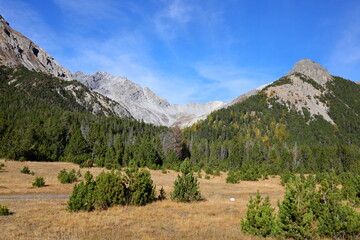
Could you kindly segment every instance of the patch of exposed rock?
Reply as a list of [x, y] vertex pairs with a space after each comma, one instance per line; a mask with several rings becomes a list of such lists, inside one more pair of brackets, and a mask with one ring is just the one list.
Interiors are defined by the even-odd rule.
[[309, 59], [303, 59], [297, 62], [296, 61], [294, 68], [286, 75], [288, 76], [293, 74], [297, 72], [305, 75], [309, 77], [321, 85], [325, 85], [327, 81], [331, 80], [332, 78], [328, 71], [319, 64]]
[[288, 109], [293, 109], [302, 114], [304, 114], [304, 109], [308, 110], [312, 118], [318, 115], [322, 116], [327, 121], [334, 125], [334, 122], [328, 114], [329, 109], [326, 103], [321, 101], [322, 95], [327, 91], [325, 86], [326, 82], [331, 80], [332, 78], [326, 69], [322, 68], [320, 64], [314, 62], [308, 59], [303, 59], [295, 64], [294, 69], [289, 72], [286, 76], [289, 79], [290, 83], [279, 85], [269, 86], [265, 91], [269, 98], [273, 98], [278, 102], [288, 107]]
[[70, 71], [61, 66], [56, 60], [45, 51], [34, 43], [29, 39], [18, 32], [11, 28], [8, 22], [0, 15], [0, 65], [4, 65], [9, 67], [13, 67], [18, 65], [22, 65], [31, 70], [47, 73], [52, 75], [66, 80], [70, 80], [71, 76]]

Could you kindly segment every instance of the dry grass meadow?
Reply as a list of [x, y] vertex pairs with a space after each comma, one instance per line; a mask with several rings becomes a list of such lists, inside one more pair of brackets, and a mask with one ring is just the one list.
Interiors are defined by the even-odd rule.
[[[238, 184], [226, 184], [224, 172], [221, 177], [213, 177], [209, 180], [200, 179], [200, 187], [204, 201], [193, 203], [177, 203], [170, 200], [158, 201], [142, 207], [129, 206], [125, 207], [120, 206], [111, 208], [105, 211], [101, 211], [73, 213], [66, 211], [68, 196], [72, 193], [73, 184], [61, 184], [57, 179], [58, 172], [64, 168], [68, 170], [80, 168], [76, 164], [59, 162], [55, 163], [41, 162], [20, 162], [0, 160], [5, 166], [0, 173], [0, 205], [7, 205], [14, 214], [7, 216], [0, 216], [0, 239], [137, 239], [257, 239], [256, 237], [245, 235], [240, 230], [240, 221], [246, 210], [246, 205], [252, 195], [256, 194], [257, 190], [264, 195], [269, 195], [273, 205], [276, 206], [276, 202], [282, 199], [285, 189], [280, 185], [278, 177], [256, 182], [243, 181]], [[151, 171], [151, 176], [158, 190], [163, 186], [169, 197], [177, 173], [172, 171], [164, 174], [160, 171]], [[36, 176], [44, 177], [47, 186], [42, 188], [33, 188], [31, 183]], [[30, 170], [35, 172], [34, 176], [19, 173], [25, 165], [29, 166]], [[90, 170], [95, 176], [104, 170], [100, 168], [91, 168]], [[82, 175], [89, 169], [81, 169]], [[236, 198], [235, 202], [230, 201], [229, 198]]]

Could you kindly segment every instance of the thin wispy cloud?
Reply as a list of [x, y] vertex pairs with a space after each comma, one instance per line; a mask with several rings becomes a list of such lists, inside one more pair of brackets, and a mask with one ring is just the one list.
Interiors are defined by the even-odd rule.
[[170, 40], [176, 37], [179, 33], [179, 32], [184, 30], [187, 24], [191, 21], [193, 14], [193, 7], [188, 3], [183, 0], [172, 0], [170, 1], [164, 1], [163, 8], [156, 12], [153, 19], [156, 31], [161, 38], [166, 41]]
[[[332, 0], [326, 5], [314, 2], [290, 3], [285, 6], [278, 3], [259, 5], [251, 1], [213, 0], [204, 1], [196, 0], [156, 0], [152, 1], [112, 0], [54, 0], [50, 1], [0, 0], [0, 13], [9, 21], [12, 27], [31, 39], [73, 72], [80, 71], [91, 74], [97, 71], [106, 71], [113, 75], [127, 77], [132, 81], [149, 88], [172, 103], [203, 102], [215, 100], [228, 101], [247, 91], [275, 80], [288, 72], [296, 61], [306, 57], [319, 61], [333, 73], [354, 80], [360, 75], [360, 31], [359, 2], [352, 0], [340, 4]], [[316, 9], [316, 13], [304, 18], [303, 12]], [[320, 21], [326, 25], [318, 25]]]
[[233, 98], [239, 96], [239, 92], [243, 93], [249, 91], [258, 87], [261, 85], [266, 84], [274, 80], [275, 77], [267, 74], [265, 69], [246, 68], [240, 66], [236, 66], [231, 63], [217, 62], [203, 62], [195, 64], [195, 69], [198, 75], [206, 79], [208, 91], [208, 94], [213, 94], [213, 96], [217, 96], [224, 101], [229, 101]]

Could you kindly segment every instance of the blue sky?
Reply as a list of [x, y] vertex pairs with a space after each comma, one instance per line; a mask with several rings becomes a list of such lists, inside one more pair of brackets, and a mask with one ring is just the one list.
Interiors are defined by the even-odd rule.
[[171, 103], [183, 104], [189, 102], [228, 101], [252, 89], [275, 80], [286, 74], [293, 66], [295, 62], [303, 58], [309, 58], [321, 64], [329, 70], [331, 74], [340, 76], [356, 81], [360, 81], [360, 2], [356, 0], [319, 0], [315, 1], [305, 0], [206, 0], [71, 0], [0, 0], [0, 14], [16, 29], [47, 51], [65, 67], [74, 72], [78, 70], [90, 74], [99, 71], [105, 71], [116, 76], [125, 76], [144, 87], [148, 87]]

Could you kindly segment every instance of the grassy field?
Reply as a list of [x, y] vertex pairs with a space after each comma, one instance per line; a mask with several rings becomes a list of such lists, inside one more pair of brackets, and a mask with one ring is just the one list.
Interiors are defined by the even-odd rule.
[[[200, 179], [200, 187], [204, 201], [193, 203], [177, 203], [170, 200], [158, 201], [142, 207], [114, 207], [104, 211], [72, 213], [66, 211], [68, 195], [72, 194], [73, 184], [60, 184], [57, 178], [58, 173], [62, 168], [79, 170], [78, 165], [68, 163], [28, 162], [0, 161], [6, 165], [0, 173], [0, 205], [7, 205], [14, 215], [0, 217], [0, 239], [257, 239], [256, 237], [245, 235], [240, 230], [240, 221], [245, 212], [250, 196], [256, 194], [257, 189], [264, 195], [269, 195], [273, 206], [283, 197], [284, 189], [281, 185], [278, 177], [255, 182], [242, 181], [238, 184], [225, 184], [225, 173], [218, 177], [213, 177], [209, 180]], [[177, 172], [170, 171], [165, 175], [161, 171], [149, 171], [158, 190], [163, 186], [169, 197]], [[42, 188], [33, 188], [31, 183], [37, 175], [44, 177], [47, 186]], [[19, 173], [25, 165], [35, 172], [34, 176]], [[105, 169], [91, 168], [90, 170], [95, 176]], [[81, 169], [82, 175], [89, 169]], [[236, 198], [235, 202], [230, 201], [229, 198]]]

